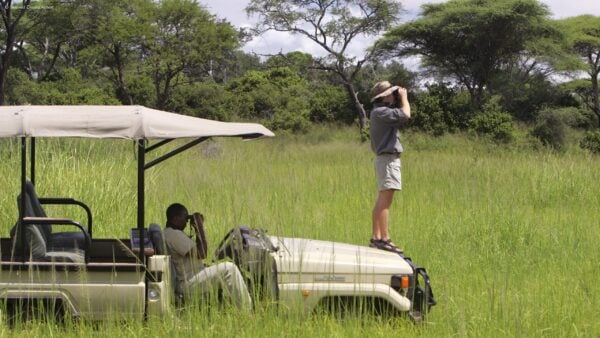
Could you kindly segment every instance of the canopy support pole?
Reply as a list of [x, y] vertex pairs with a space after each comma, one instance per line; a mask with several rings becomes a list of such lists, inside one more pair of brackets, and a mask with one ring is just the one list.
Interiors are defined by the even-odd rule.
[[27, 139], [24, 135], [21, 139], [21, 193], [18, 225], [17, 232], [18, 240], [20, 247], [20, 254], [23, 262], [27, 261], [26, 260], [25, 243], [26, 245], [25, 234], [25, 229], [23, 225], [23, 219], [25, 214], [26, 200], [26, 193], [25, 188], [26, 184], [26, 180], [27, 148]]
[[[146, 260], [144, 246], [145, 240], [144, 236], [145, 210], [145, 171], [144, 167], [145, 161], [145, 139], [137, 139], [138, 166], [137, 171], [138, 171], [137, 194], [137, 228], [139, 232], [139, 250], [138, 255], [140, 263], [145, 267], [146, 265]], [[148, 278], [146, 269], [144, 267], [143, 271], [144, 275], [145, 291], [146, 292], [145, 299], [148, 300]], [[144, 320], [147, 320], [147, 300], [144, 303]]]
[[[144, 169], [148, 169], [174, 156], [200, 143], [205, 141], [211, 137], [201, 137], [199, 138], [179, 147], [168, 153], [155, 159], [144, 166]], [[166, 143], [161, 142], [150, 148], [152, 150], [161, 145]]]
[[30, 152], [30, 179], [31, 183], [35, 186], [35, 174], [36, 146], [36, 141], [35, 137], [32, 137], [30, 142], [31, 147]]

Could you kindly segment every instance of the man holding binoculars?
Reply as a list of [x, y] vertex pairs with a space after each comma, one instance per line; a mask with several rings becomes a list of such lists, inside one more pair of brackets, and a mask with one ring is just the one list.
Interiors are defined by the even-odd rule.
[[[167, 208], [166, 214], [167, 220], [165, 229], [163, 233], [166, 247], [175, 265], [178, 288], [186, 295], [197, 290], [205, 294], [214, 291], [221, 290], [229, 294], [234, 304], [239, 308], [247, 310], [251, 308], [252, 302], [243, 277], [236, 265], [230, 262], [223, 262], [209, 266], [205, 266], [202, 260], [206, 258], [207, 244], [203, 227], [204, 218], [200, 213], [188, 214], [188, 210], [182, 204], [174, 203]], [[189, 221], [195, 234], [195, 241], [185, 234], [184, 229]]]

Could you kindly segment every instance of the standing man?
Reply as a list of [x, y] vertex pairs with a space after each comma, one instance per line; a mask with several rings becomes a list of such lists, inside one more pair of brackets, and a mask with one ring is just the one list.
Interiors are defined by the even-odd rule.
[[[250, 309], [252, 302], [243, 277], [236, 265], [230, 262], [224, 262], [209, 266], [204, 266], [202, 259], [206, 257], [206, 241], [203, 235], [205, 231], [200, 231], [203, 226], [203, 216], [197, 213], [192, 216], [188, 216], [188, 211], [182, 204], [176, 203], [169, 206], [166, 211], [167, 221], [164, 236], [166, 247], [175, 265], [178, 287], [185, 295], [194, 289], [206, 293], [220, 289], [228, 293], [236, 306], [246, 310]], [[185, 234], [184, 230], [188, 222], [192, 218], [196, 221], [191, 223], [196, 235], [195, 241]]]
[[410, 118], [411, 112], [406, 89], [398, 86], [393, 86], [387, 81], [377, 82], [372, 89], [372, 97], [371, 101], [374, 105], [370, 115], [370, 133], [371, 147], [376, 156], [374, 163], [378, 184], [378, 196], [372, 214], [372, 236], [369, 246], [393, 252], [403, 252], [391, 241], [389, 233], [389, 209], [393, 201], [394, 191], [402, 189], [401, 178], [401, 165], [400, 156], [403, 150], [400, 140], [399, 126]]

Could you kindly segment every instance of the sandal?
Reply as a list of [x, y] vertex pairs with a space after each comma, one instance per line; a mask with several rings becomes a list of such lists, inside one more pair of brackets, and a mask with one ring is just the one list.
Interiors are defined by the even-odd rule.
[[382, 250], [397, 253], [403, 253], [403, 251], [396, 246], [392, 241], [391, 239], [384, 240], [382, 239], [371, 239], [370, 242], [369, 247], [373, 247]]
[[399, 253], [403, 253], [403, 250], [401, 249], [393, 243], [391, 239], [386, 239], [388, 240], [381, 240], [381, 243], [386, 247], [382, 250], [392, 251], [393, 252]]

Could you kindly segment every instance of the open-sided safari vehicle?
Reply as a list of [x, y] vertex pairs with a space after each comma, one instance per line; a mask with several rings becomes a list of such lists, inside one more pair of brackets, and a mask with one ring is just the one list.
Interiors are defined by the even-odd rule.
[[[20, 192], [16, 197], [18, 213], [17, 223], [0, 225], [0, 286], [0, 316], [11, 318], [27, 315], [38, 309], [94, 320], [117, 317], [144, 318], [167, 313], [175, 302], [170, 259], [169, 255], [150, 248], [152, 241], [145, 229], [145, 171], [166, 160], [212, 137], [239, 137], [249, 139], [274, 135], [260, 124], [218, 122], [170, 113], [137, 106], [0, 106], [0, 138], [19, 139], [21, 147]], [[312, 240], [267, 236], [264, 231], [243, 227], [231, 229], [214, 253], [217, 259], [230, 257], [246, 275], [254, 297], [275, 297], [280, 307], [298, 307], [308, 311], [325, 302], [362, 298], [376, 300], [420, 320], [434, 302], [426, 270], [416, 267], [408, 257], [362, 246]], [[92, 210], [83, 202], [74, 199], [38, 196], [35, 191], [36, 137], [110, 138], [134, 140], [137, 148], [137, 221], [130, 239], [99, 238], [93, 237], [94, 222]], [[83, 221], [46, 216], [43, 206], [51, 204], [70, 205], [83, 209], [87, 217]], [[186, 143], [164, 154], [147, 159], [145, 155], [176, 139], [188, 139]], [[66, 227], [73, 228], [66, 232], [57, 231]]]

